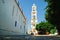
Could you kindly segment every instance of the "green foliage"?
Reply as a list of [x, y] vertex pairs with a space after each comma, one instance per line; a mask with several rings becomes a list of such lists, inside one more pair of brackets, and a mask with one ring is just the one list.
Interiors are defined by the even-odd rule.
[[55, 29], [55, 26], [54, 26], [48, 22], [42, 22], [38, 24], [37, 23], [36, 28], [38, 31], [43, 30], [45, 32], [50, 32], [51, 29], [51, 32], [55, 33], [53, 32], [54, 30], [52, 32], [52, 29]]
[[55, 30], [53, 29], [51, 29], [50, 32], [52, 34], [54, 34]]
[[48, 4], [47, 8], [46, 9], [45, 19], [52, 24], [55, 25], [59, 32], [60, 35], [60, 0], [45, 0]]

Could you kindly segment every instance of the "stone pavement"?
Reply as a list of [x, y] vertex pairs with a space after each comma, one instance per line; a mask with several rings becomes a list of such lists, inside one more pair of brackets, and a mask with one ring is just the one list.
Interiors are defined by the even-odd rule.
[[60, 40], [60, 36], [38, 36], [26, 35], [17, 35], [19, 36], [16, 35], [14, 36], [3, 36], [5, 37], [1, 36], [0, 35], [0, 40]]

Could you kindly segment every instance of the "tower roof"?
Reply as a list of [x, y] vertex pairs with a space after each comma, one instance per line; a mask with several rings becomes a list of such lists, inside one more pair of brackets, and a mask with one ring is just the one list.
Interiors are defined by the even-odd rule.
[[32, 5], [35, 6], [35, 4]]

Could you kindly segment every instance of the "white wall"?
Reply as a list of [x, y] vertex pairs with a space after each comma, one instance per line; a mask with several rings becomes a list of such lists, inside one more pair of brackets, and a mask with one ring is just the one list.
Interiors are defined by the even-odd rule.
[[[24, 19], [19, 8], [18, 7], [15, 1], [16, 0], [3, 0], [5, 1], [0, 0], [0, 35], [21, 35], [25, 34], [24, 31], [24, 25], [23, 20], [24, 22], [23, 18]], [[17, 21], [17, 26], [15, 28], [15, 21]]]

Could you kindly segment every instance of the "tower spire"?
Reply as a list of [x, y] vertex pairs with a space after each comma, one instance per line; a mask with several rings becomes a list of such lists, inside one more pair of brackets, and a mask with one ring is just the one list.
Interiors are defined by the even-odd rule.
[[33, 3], [33, 6], [35, 6], [35, 3]]

